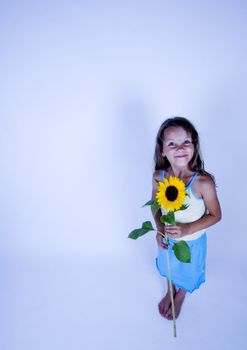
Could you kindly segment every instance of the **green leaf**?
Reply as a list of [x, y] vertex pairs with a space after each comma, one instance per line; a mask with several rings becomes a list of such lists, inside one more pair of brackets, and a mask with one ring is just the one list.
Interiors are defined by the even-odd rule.
[[158, 203], [156, 198], [152, 199], [149, 200], [151, 201], [149, 201], [142, 206], [143, 207], [148, 206], [146, 205], [151, 205], [151, 209], [154, 216], [155, 216], [160, 208], [160, 207], [159, 203]]
[[159, 209], [160, 209], [160, 205], [158, 203], [156, 198], [152, 199], [145, 203], [142, 207], [149, 206], [151, 206], [151, 209], [154, 216], [155, 216]]
[[176, 211], [185, 210], [189, 207], [189, 204], [184, 204], [180, 207], [181, 208]]
[[160, 218], [160, 221], [163, 225], [166, 221], [164, 220], [166, 219], [166, 215], [162, 215]]
[[147, 221], [142, 224], [142, 228], [133, 230], [128, 236], [128, 238], [135, 239], [135, 240], [145, 234], [150, 231], [154, 231], [154, 229], [151, 222], [149, 221]]
[[149, 221], [147, 221], [142, 224], [142, 228], [148, 230], [155, 230], [153, 227], [151, 222]]
[[135, 240], [140, 237], [153, 230], [137, 229], [135, 230], [134, 230], [130, 233], [128, 237]]
[[154, 216], [155, 216], [160, 208], [159, 202], [158, 204], [156, 197], [155, 199], [154, 202], [152, 205], [151, 209]]
[[169, 211], [166, 215], [162, 215], [160, 218], [161, 223], [166, 223], [170, 225], [176, 225], [174, 213], [173, 211]]
[[153, 205], [153, 204], [155, 200], [156, 199], [152, 199], [150, 200], [143, 205], [142, 207]]
[[128, 238], [134, 239], [135, 240], [146, 233], [143, 229], [136, 229], [132, 231], [131, 232], [128, 236]]
[[174, 252], [175, 255], [179, 261], [186, 263], [190, 263], [191, 259], [190, 249], [187, 243], [183, 240], [182, 240], [177, 243], [174, 244], [172, 248]]

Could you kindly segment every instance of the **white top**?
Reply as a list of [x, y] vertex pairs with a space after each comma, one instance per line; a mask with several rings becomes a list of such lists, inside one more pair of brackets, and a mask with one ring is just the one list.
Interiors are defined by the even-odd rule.
[[[184, 204], [188, 204], [189, 206], [186, 210], [175, 211], [175, 219], [176, 223], [188, 223], [193, 222], [199, 219], [204, 216], [207, 212], [204, 202], [202, 197], [198, 197], [195, 193], [192, 187], [194, 181], [198, 173], [196, 172], [193, 176], [190, 182], [186, 187], [186, 193], [188, 194], [185, 199]], [[205, 229], [203, 229], [192, 234], [184, 236], [180, 238], [175, 238], [175, 240], [184, 240], [186, 241], [198, 239], [200, 237], [206, 232]], [[165, 170], [163, 170], [162, 173], [163, 179], [165, 176]], [[165, 214], [169, 211], [165, 211], [162, 207], [162, 213]]]

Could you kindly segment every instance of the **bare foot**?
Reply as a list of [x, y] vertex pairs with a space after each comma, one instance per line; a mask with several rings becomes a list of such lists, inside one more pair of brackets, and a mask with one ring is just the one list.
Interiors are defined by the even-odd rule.
[[[165, 316], [171, 306], [170, 290], [168, 289], [167, 293], [163, 299], [162, 299], [158, 305], [158, 307], [159, 311], [162, 316], [167, 317]], [[174, 297], [176, 294], [176, 290], [174, 287], [173, 292]]]
[[[176, 293], [174, 301], [175, 315], [177, 319], [180, 313], [181, 309], [181, 308], [185, 298], [186, 291], [179, 289], [180, 290]], [[173, 319], [172, 312], [172, 308], [170, 305], [170, 307], [165, 315], [165, 316], [168, 320], [172, 320]]]

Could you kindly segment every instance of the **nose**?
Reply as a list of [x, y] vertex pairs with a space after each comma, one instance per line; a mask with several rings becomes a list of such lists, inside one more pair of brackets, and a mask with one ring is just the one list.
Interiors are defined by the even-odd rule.
[[177, 148], [177, 150], [184, 150], [184, 145], [182, 144], [183, 145], [178, 145]]

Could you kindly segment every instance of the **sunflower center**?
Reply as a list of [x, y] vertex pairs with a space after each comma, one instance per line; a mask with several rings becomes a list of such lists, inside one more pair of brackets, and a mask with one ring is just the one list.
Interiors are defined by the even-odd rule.
[[175, 201], [177, 199], [178, 195], [178, 189], [174, 186], [168, 186], [165, 193], [166, 196], [169, 201]]

